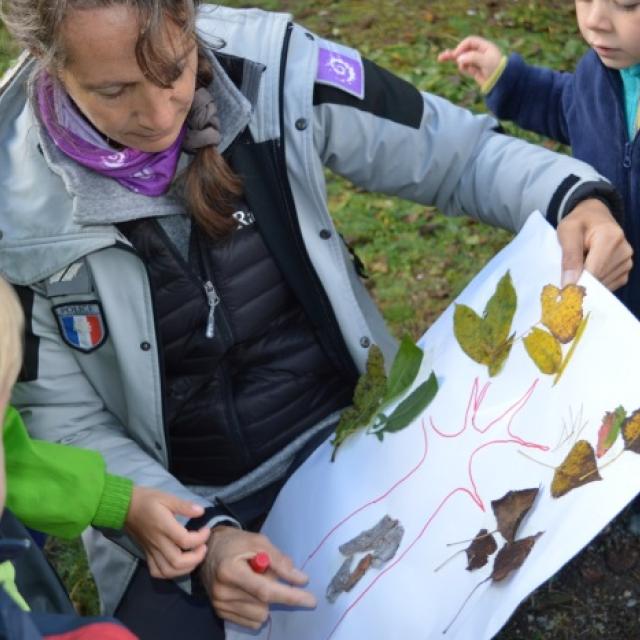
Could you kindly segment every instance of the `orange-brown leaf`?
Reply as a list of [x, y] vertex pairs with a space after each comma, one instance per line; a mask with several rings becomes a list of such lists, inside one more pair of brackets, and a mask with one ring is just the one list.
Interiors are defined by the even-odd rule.
[[573, 339], [583, 318], [583, 311], [582, 304], [586, 291], [584, 287], [570, 283], [561, 289], [551, 285], [544, 286], [541, 295], [542, 314], [541, 321], [561, 343], [568, 343]]
[[513, 542], [515, 538], [518, 528], [523, 519], [530, 509], [539, 491], [537, 487], [515, 491], [509, 491], [501, 498], [491, 502], [492, 509], [496, 518], [498, 529], [503, 537], [509, 542]]
[[640, 409], [638, 409], [629, 416], [622, 426], [623, 437], [625, 445], [625, 449], [629, 450], [635, 453], [640, 453]]
[[551, 487], [551, 495], [555, 498], [561, 497], [572, 490], [583, 485], [597, 480], [601, 480], [596, 461], [594, 449], [588, 441], [584, 440], [579, 440], [575, 444], [560, 466], [556, 467]]

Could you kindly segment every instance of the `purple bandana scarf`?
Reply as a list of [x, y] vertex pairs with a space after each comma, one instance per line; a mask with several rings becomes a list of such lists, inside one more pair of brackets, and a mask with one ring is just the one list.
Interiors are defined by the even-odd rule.
[[47, 131], [58, 148], [81, 165], [113, 179], [131, 191], [147, 196], [159, 196], [167, 191], [174, 177], [186, 129], [186, 124], [182, 129], [177, 139], [168, 149], [158, 153], [145, 152], [131, 148], [113, 149], [107, 143], [79, 112], [63, 88], [46, 73], [42, 73], [38, 78], [36, 89], [39, 112]]

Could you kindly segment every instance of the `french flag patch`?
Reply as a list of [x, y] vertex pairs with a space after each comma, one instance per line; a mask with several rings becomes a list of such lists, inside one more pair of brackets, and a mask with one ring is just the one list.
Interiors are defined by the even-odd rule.
[[66, 343], [73, 348], [86, 353], [92, 352], [104, 343], [107, 337], [107, 328], [101, 306], [97, 301], [85, 303], [71, 303], [55, 306], [54, 310], [61, 334]]
[[319, 40], [318, 63], [316, 74], [316, 82], [339, 89], [361, 100], [365, 97], [365, 88], [364, 68], [360, 54], [357, 50], [325, 40]]

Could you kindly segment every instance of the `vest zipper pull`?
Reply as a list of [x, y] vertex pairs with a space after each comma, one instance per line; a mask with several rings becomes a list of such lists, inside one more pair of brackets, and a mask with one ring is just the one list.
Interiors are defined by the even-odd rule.
[[212, 282], [208, 281], [204, 283], [204, 288], [208, 303], [209, 309], [205, 333], [206, 338], [212, 339], [215, 334], [215, 308], [221, 300]]

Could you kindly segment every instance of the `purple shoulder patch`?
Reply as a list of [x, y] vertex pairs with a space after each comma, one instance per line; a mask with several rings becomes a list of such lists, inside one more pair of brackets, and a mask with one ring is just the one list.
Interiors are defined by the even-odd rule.
[[322, 84], [340, 89], [359, 99], [364, 99], [364, 70], [360, 54], [355, 50], [325, 41], [320, 41], [316, 82]]

